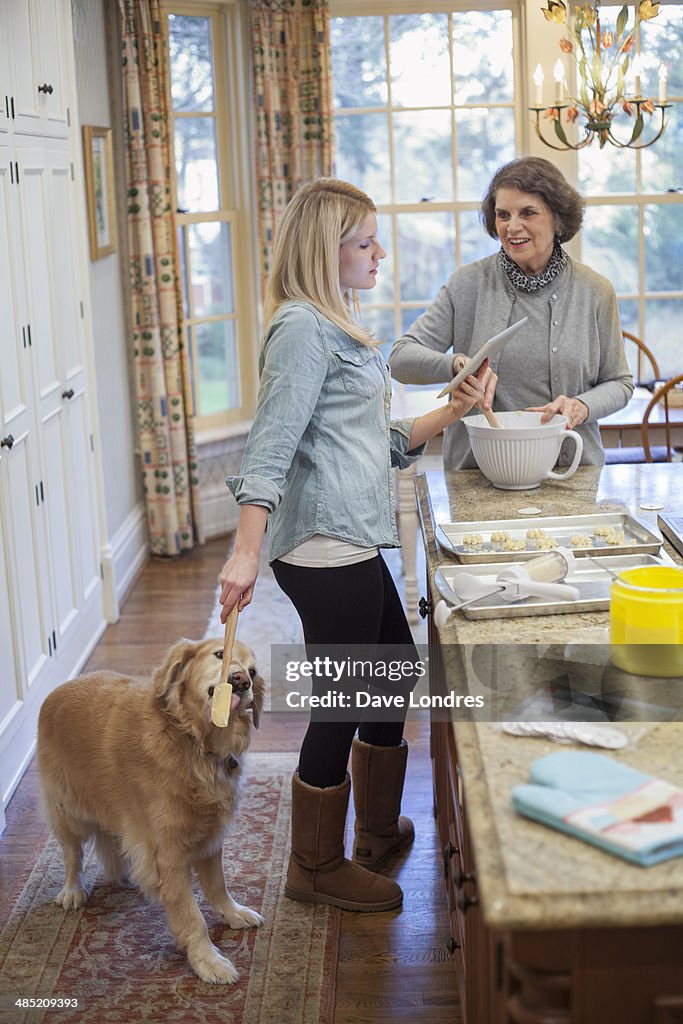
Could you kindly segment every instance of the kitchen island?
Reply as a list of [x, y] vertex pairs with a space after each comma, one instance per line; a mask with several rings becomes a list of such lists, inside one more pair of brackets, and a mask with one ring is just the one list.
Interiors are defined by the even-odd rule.
[[[512, 786], [528, 781], [530, 764], [541, 755], [566, 748], [543, 739], [515, 737], [502, 733], [496, 722], [561, 692], [568, 705], [602, 709], [630, 737], [628, 746], [607, 756], [683, 787], [683, 681], [670, 679], [648, 680], [618, 672], [606, 663], [609, 612], [470, 620], [456, 612], [438, 632], [431, 611], [439, 597], [434, 578], [438, 565], [453, 560], [434, 541], [438, 523], [517, 518], [522, 507], [536, 505], [548, 516], [627, 510], [654, 527], [657, 514], [639, 506], [659, 502], [670, 512], [683, 508], [683, 467], [673, 464], [582, 467], [567, 482], [550, 481], [532, 492], [498, 491], [476, 470], [431, 473], [417, 477], [416, 491], [427, 566], [431, 693], [484, 694], [485, 710], [474, 722], [458, 711], [453, 722], [433, 715], [432, 728], [435, 803], [441, 837], [451, 925], [449, 948], [461, 980], [467, 1023], [666, 1024], [683, 1021], [683, 857], [643, 869], [518, 815], [509, 803]], [[666, 553], [680, 564], [681, 558], [666, 544]]]

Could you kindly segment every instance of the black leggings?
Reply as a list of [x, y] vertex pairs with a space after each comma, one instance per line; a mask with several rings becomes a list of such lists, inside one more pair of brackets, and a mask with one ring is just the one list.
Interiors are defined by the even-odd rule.
[[[388, 645], [401, 647], [401, 661], [410, 647], [412, 659], [417, 659], [412, 636], [395, 584], [382, 558], [378, 557], [346, 566], [325, 568], [302, 567], [275, 560], [272, 567], [277, 583], [294, 604], [302, 623], [308, 658], [312, 658], [317, 645]], [[398, 746], [402, 740], [404, 721], [376, 721], [358, 712], [359, 721], [318, 721], [313, 713], [301, 748], [299, 764], [299, 777], [309, 785], [322, 788], [338, 785], [344, 781], [352, 740], [358, 728], [360, 740], [379, 746]], [[330, 680], [312, 678], [312, 693], [329, 688]]]

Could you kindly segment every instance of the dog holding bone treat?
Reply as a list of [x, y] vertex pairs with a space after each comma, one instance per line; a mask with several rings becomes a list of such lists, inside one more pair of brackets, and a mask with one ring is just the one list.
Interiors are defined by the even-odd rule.
[[[236, 640], [222, 679], [223, 641], [211, 639], [198, 642], [183, 640], [175, 644], [149, 680], [139, 680], [103, 670], [68, 681], [50, 694], [41, 708], [38, 731], [38, 763], [47, 815], [63, 851], [67, 879], [55, 901], [66, 909], [83, 907], [88, 897], [82, 878], [83, 847], [92, 838], [108, 879], [114, 881], [127, 875], [145, 894], [162, 902], [177, 945], [184, 950], [195, 973], [206, 982], [227, 984], [237, 981], [238, 970], [213, 944], [192, 890], [193, 869], [205, 895], [230, 928], [240, 929], [261, 925], [260, 914], [235, 902], [226, 889], [222, 865], [223, 841], [237, 807], [241, 773], [240, 758], [249, 745], [252, 725], [257, 728], [265, 690], [250, 649]], [[214, 693], [222, 685], [222, 707], [212, 715]]]

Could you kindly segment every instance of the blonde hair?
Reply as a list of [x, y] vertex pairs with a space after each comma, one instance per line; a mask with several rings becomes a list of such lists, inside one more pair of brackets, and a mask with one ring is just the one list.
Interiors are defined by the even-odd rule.
[[[372, 334], [354, 319], [348, 296], [342, 292], [339, 277], [340, 246], [356, 233], [369, 213], [377, 212], [374, 203], [363, 191], [344, 181], [332, 178], [318, 178], [302, 186], [295, 194], [287, 206], [277, 232], [273, 251], [272, 268], [267, 284], [264, 305], [264, 322], [267, 329], [280, 306], [286, 301], [300, 299], [311, 303], [327, 318], [362, 344], [375, 344]], [[357, 309], [354, 293], [350, 298]]]

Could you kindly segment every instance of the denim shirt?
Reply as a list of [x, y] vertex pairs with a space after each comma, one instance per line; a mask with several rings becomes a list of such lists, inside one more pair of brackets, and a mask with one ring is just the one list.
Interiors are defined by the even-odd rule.
[[239, 476], [225, 479], [239, 504], [256, 504], [268, 508], [269, 561], [273, 561], [317, 533], [361, 546], [398, 547], [392, 467], [405, 468], [424, 451], [424, 445], [408, 453], [412, 420], [390, 421], [391, 384], [388, 370], [379, 350], [360, 344], [308, 303], [294, 300], [281, 306], [268, 329], [259, 361], [260, 386], [256, 413], [242, 459]]

